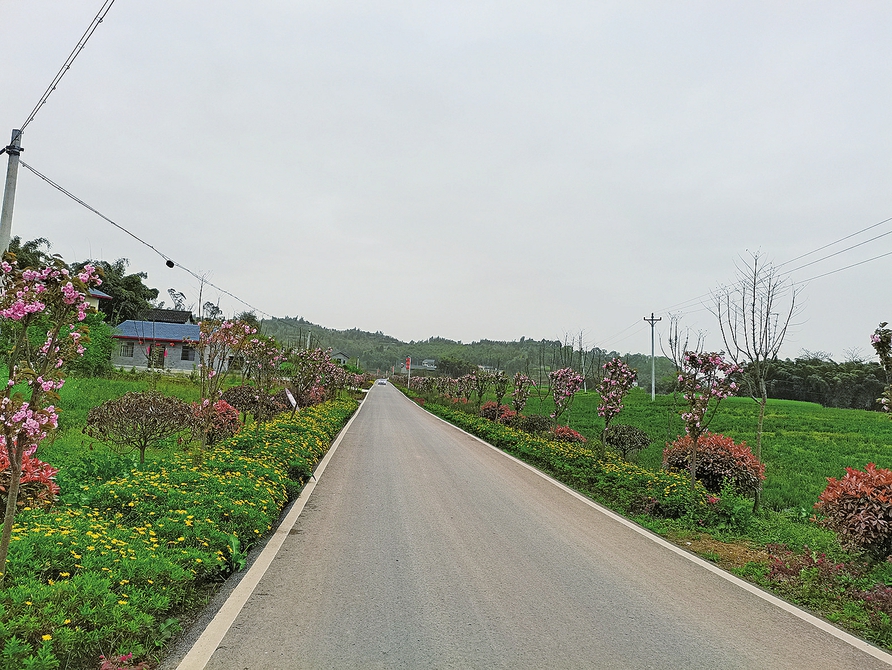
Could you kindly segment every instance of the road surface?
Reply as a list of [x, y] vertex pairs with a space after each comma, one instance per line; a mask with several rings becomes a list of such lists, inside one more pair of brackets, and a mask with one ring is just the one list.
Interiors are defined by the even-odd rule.
[[329, 461], [305, 507], [271, 564], [209, 658], [193, 660], [181, 670], [443, 668], [761, 669], [889, 669], [881, 651], [872, 654], [770, 602], [550, 482], [537, 473], [422, 411], [390, 386], [375, 385]]

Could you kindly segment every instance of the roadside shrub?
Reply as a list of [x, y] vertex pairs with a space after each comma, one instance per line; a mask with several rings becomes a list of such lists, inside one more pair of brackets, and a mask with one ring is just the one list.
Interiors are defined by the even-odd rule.
[[511, 411], [507, 405], [500, 405], [494, 401], [488, 401], [481, 406], [480, 413], [481, 416], [492, 421], [499, 421], [503, 413], [507, 411]]
[[835, 531], [844, 545], [864, 550], [873, 558], [882, 559], [892, 554], [892, 470], [878, 468], [870, 462], [863, 471], [850, 468], [842, 479], [828, 478], [828, 484], [814, 508], [825, 517], [823, 523]]
[[193, 425], [196, 430], [209, 426], [207, 434], [207, 442], [209, 446], [215, 444], [217, 441], [231, 437], [236, 434], [241, 426], [237, 410], [223, 399], [211, 404], [209, 400], [205, 400], [201, 403], [192, 402]]
[[649, 435], [644, 431], [631, 425], [612, 425], [607, 430], [605, 435], [607, 444], [625, 460], [631, 460], [640, 451], [648, 447], [651, 441]]
[[[697, 440], [696, 451], [697, 464], [695, 476], [711, 493], [720, 493], [726, 481], [731, 483], [738, 494], [751, 495], [757, 491], [764, 476], [764, 465], [758, 462], [745, 442], [735, 443], [731, 438], [715, 433], [705, 433]], [[679, 438], [665, 449], [663, 455], [664, 464], [669, 468], [681, 471], [689, 471], [694, 449], [694, 442], [690, 436], [686, 435]]]
[[511, 409], [504, 405], [500, 406], [500, 414], [499, 412], [498, 422], [507, 425], [512, 425], [514, 422], [518, 414], [519, 413]]
[[550, 418], [542, 415], [532, 414], [534, 415], [520, 415], [517, 427], [520, 430], [533, 434], [546, 432], [550, 430], [552, 423]]
[[555, 427], [553, 431], [552, 430], [553, 439], [563, 442], [587, 443], [587, 439], [582, 435], [576, 431], [566, 426], [559, 425]]
[[[50, 507], [57, 499], [60, 489], [55, 480], [58, 469], [25, 452], [23, 456], [20, 484], [16, 502], [18, 507]], [[5, 508], [12, 475], [10, 468], [8, 453], [6, 449], [1, 449], [0, 454], [0, 503]]]
[[146, 392], [130, 392], [119, 398], [107, 401], [89, 411], [83, 432], [90, 437], [108, 443], [121, 454], [130, 451], [138, 451], [141, 463], [145, 463], [145, 452], [150, 447], [157, 447], [161, 441], [187, 428], [190, 419], [189, 406], [183, 400], [154, 391]]

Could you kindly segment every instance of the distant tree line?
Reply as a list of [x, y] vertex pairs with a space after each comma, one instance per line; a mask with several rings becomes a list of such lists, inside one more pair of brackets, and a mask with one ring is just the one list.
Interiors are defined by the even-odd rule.
[[878, 409], [877, 399], [881, 396], [887, 382], [885, 373], [879, 363], [858, 361], [838, 363], [828, 358], [804, 357], [793, 360], [778, 360], [771, 365], [766, 384], [769, 398], [815, 402], [827, 407], [848, 408], [870, 410]]

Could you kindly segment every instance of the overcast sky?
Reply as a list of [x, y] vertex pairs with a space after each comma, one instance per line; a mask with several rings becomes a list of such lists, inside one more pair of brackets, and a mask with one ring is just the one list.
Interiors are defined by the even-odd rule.
[[[656, 312], [664, 339], [669, 312], [684, 312], [682, 324], [707, 332], [707, 348], [723, 348], [715, 321], [697, 298], [734, 279], [736, 261], [756, 249], [779, 265], [892, 216], [892, 4], [885, 2], [470, 2], [153, 0], [118, 0], [23, 137], [23, 160], [178, 262], [268, 314], [299, 316], [328, 327], [381, 331], [403, 340], [557, 338], [584, 332], [586, 346], [649, 352], [651, 327], [641, 319]], [[801, 287], [802, 309], [782, 355], [821, 350], [841, 361], [850, 348], [870, 355], [869, 336], [880, 320], [892, 320], [891, 256], [807, 282], [810, 278], [892, 251], [891, 234], [789, 274]], [[0, 132], [4, 141], [25, 119], [102, 4], [102, 0], [1, 0]], [[127, 258], [163, 295], [173, 286], [197, 304], [199, 282], [22, 169], [12, 232], [26, 239], [46, 237], [66, 260]], [[786, 271], [891, 230], [891, 222], [782, 267]], [[231, 314], [246, 307], [207, 287], [203, 295]]]

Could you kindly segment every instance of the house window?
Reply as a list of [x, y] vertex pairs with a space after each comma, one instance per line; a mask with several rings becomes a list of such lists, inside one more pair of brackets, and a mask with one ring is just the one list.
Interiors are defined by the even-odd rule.
[[195, 361], [195, 350], [192, 346], [182, 345], [181, 360], [186, 361]]
[[120, 357], [132, 358], [134, 355], [134, 342], [122, 342], [120, 350]]

